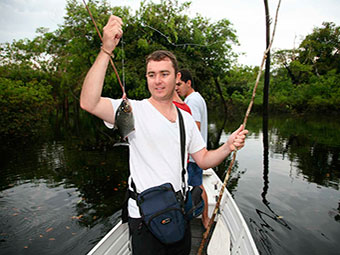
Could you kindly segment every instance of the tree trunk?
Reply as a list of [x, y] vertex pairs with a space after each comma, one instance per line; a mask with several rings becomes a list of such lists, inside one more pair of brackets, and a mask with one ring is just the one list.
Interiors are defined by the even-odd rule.
[[[264, 185], [262, 195], [261, 193], [263, 203], [267, 205], [269, 204], [266, 197], [268, 191], [268, 187], [269, 179], [268, 181], [269, 165], [269, 160], [268, 156], [269, 152], [269, 148], [268, 127], [268, 113], [269, 109], [268, 102], [269, 91], [270, 75], [270, 51], [268, 51], [265, 68], [265, 77], [263, 92], [263, 130], [263, 157], [264, 168], [263, 173]], [[270, 43], [270, 20], [268, 4], [267, 0], [264, 0], [266, 19], [266, 48], [268, 48]]]
[[65, 124], [68, 125], [69, 121], [69, 103], [68, 98], [65, 94], [64, 101], [63, 109], [64, 111]]
[[218, 81], [217, 75], [216, 77], [215, 75], [214, 79], [216, 87], [221, 99], [221, 101], [224, 107], [225, 113], [226, 116], [227, 114], [227, 104], [223, 96], [222, 90]]
[[[266, 57], [265, 72], [264, 82], [263, 95], [263, 116], [268, 118], [268, 112], [269, 108], [268, 101], [269, 94], [270, 74], [270, 51], [268, 51], [267, 58]], [[268, 48], [270, 43], [270, 20], [269, 9], [267, 0], [264, 0], [265, 9], [266, 21], [266, 48]]]
[[294, 75], [289, 67], [289, 65], [285, 63], [284, 62], [284, 67], [285, 67], [288, 73], [288, 75], [291, 79], [293, 84], [296, 85], [298, 85], [298, 80]]

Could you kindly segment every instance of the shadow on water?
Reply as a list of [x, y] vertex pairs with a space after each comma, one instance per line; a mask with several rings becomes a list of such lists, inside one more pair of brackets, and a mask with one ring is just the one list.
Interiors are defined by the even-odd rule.
[[263, 127], [263, 189], [261, 194], [262, 202], [268, 210], [268, 213], [258, 209], [255, 210], [262, 223], [258, 223], [250, 218], [250, 221], [253, 231], [258, 230], [257, 236], [260, 236], [260, 239], [258, 241], [268, 255], [273, 253], [272, 248], [264, 230], [274, 231], [274, 228], [270, 226], [270, 223], [265, 219], [270, 219], [275, 222], [283, 226], [289, 230], [291, 230], [291, 228], [284, 219], [271, 208], [270, 203], [267, 199], [267, 197], [269, 186], [269, 146], [268, 125], [268, 114], [263, 114], [262, 129]]

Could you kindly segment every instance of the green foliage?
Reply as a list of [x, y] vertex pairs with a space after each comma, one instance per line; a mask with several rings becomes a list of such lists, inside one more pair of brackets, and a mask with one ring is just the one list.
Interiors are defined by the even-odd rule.
[[277, 51], [273, 54], [276, 67], [273, 76], [271, 87], [270, 100], [271, 104], [276, 106], [281, 109], [292, 110], [300, 112], [311, 111], [326, 111], [324, 110], [338, 111], [340, 106], [339, 101], [340, 79], [339, 74], [340, 68], [340, 27], [336, 27], [334, 23], [324, 22], [322, 28], [315, 28], [311, 34], [307, 35], [300, 45], [298, 49], [290, 50], [281, 50]]
[[231, 96], [231, 100], [232, 99], [234, 104], [243, 103], [245, 99], [244, 97], [239, 91], [235, 90]]
[[297, 87], [288, 80], [284, 81], [282, 80], [273, 82], [270, 99], [272, 104], [279, 106], [286, 105], [287, 109], [294, 109], [298, 111], [323, 111], [328, 109], [333, 110], [339, 110], [340, 106], [339, 94], [340, 88], [340, 75], [335, 73], [335, 69], [324, 75], [319, 77], [315, 76], [310, 76], [310, 82], [301, 84]]
[[[216, 101], [218, 81], [224, 77], [237, 55], [232, 52], [232, 44], [237, 44], [236, 36], [229, 21], [225, 19], [213, 22], [199, 15], [192, 18], [186, 14], [191, 5], [189, 1], [181, 4], [177, 1], [161, 0], [159, 4], [151, 1], [143, 1], [133, 16], [130, 9], [125, 7], [113, 7], [106, 1], [95, 0], [87, 3], [89, 8], [100, 32], [106, 24], [110, 13], [122, 17], [124, 24], [124, 35], [119, 45], [114, 52], [115, 56], [114, 62], [120, 78], [125, 81], [126, 90], [129, 98], [140, 99], [150, 96], [146, 86], [145, 71], [145, 57], [153, 51], [160, 49], [168, 49], [176, 54], [181, 68], [188, 68], [192, 71], [199, 91], [206, 97], [207, 101]], [[79, 96], [82, 84], [86, 74], [95, 60], [101, 45], [101, 41], [86, 9], [80, 1], [68, 0], [63, 24], [59, 25], [58, 29], [51, 32], [44, 28], [37, 28], [38, 36], [32, 40], [25, 39], [9, 44], [1, 45], [0, 68], [3, 77], [7, 77], [13, 86], [20, 86], [14, 81], [21, 80], [27, 85], [35, 79], [39, 84], [43, 81], [51, 86], [50, 94], [54, 99], [56, 106], [56, 118], [60, 119], [60, 114], [67, 124], [70, 114], [79, 115]], [[102, 95], [114, 98], [120, 98], [122, 94], [117, 77], [109, 65]]]
[[322, 28], [314, 28], [313, 33], [307, 35], [300, 45], [299, 50], [299, 58], [301, 63], [313, 65], [314, 73], [318, 75], [322, 75], [326, 74], [329, 70], [335, 69], [337, 73], [340, 73], [340, 27], [336, 27], [334, 23], [330, 22], [324, 22]]
[[223, 80], [223, 82], [226, 86], [226, 91], [225, 91], [229, 96], [231, 95], [236, 91], [237, 91], [241, 94], [245, 95], [254, 85], [253, 81], [255, 81], [257, 76], [258, 68], [254, 68], [248, 67], [247, 66], [243, 67], [234, 66], [227, 72]]
[[[238, 44], [236, 33], [229, 21], [225, 19], [214, 22], [198, 14], [191, 18], [187, 14], [192, 3], [166, 0], [155, 3], [151, 1], [142, 1], [139, 9], [134, 14], [129, 8], [112, 6], [105, 0], [88, 1], [88, 6], [101, 33], [111, 13], [123, 18], [124, 26], [124, 35], [119, 45], [115, 50], [114, 62], [120, 78], [124, 81], [128, 98], [141, 99], [149, 96], [145, 76], [145, 57], [155, 50], [166, 49], [175, 53], [181, 68], [189, 68], [192, 72], [197, 90], [204, 96], [210, 107], [215, 107], [220, 98], [228, 104], [245, 106], [249, 103], [259, 68], [238, 66], [236, 61], [237, 55], [231, 47]], [[15, 104], [1, 113], [4, 120], [0, 133], [9, 135], [16, 133], [28, 134], [27, 129], [24, 133], [21, 121], [32, 121], [31, 125], [39, 125], [38, 114], [46, 115], [51, 110], [52, 98], [57, 120], [63, 119], [68, 125], [79, 117], [79, 96], [84, 78], [95, 60], [101, 45], [101, 41], [86, 9], [81, 1], [68, 0], [63, 24], [53, 32], [41, 27], [37, 29], [37, 36], [32, 40], [24, 39], [1, 45], [0, 65], [1, 85], [1, 107], [5, 107], [5, 98], [9, 94]], [[270, 103], [278, 108], [299, 111], [321, 109], [339, 110], [339, 73], [340, 69], [339, 48], [340, 43], [339, 28], [333, 23], [323, 23], [323, 28], [316, 28], [302, 42], [298, 49], [276, 51], [273, 55], [275, 68], [272, 75], [270, 90]], [[109, 65], [104, 83], [103, 95], [120, 99], [122, 92], [113, 69]], [[263, 81], [261, 78], [254, 103], [259, 107], [262, 103]], [[26, 114], [15, 128], [7, 128], [12, 119], [19, 119], [19, 112]], [[27, 108], [33, 100], [37, 109], [43, 109], [39, 112], [20, 108], [20, 100]], [[70, 121], [69, 114], [76, 119]], [[5, 115], [14, 112], [13, 116]]]
[[50, 94], [51, 88], [46, 81], [39, 82], [35, 80], [25, 83], [22, 81], [14, 81], [10, 79], [0, 78], [0, 117], [1, 121], [0, 128], [0, 136], [2, 137], [6, 136], [14, 138], [17, 137], [23, 137], [36, 134], [43, 125], [46, 124], [50, 112], [53, 108], [53, 99]]

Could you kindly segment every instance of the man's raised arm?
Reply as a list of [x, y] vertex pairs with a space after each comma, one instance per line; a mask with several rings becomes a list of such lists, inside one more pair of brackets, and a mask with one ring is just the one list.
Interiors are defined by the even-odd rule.
[[122, 21], [119, 17], [111, 15], [106, 25], [103, 29], [103, 44], [101, 48], [100, 52], [91, 68], [87, 74], [85, 79], [83, 85], [80, 97], [80, 104], [81, 108], [89, 112], [110, 123], [114, 124], [114, 117], [112, 105], [109, 99], [101, 97], [102, 90], [104, 82], [106, 72], [110, 57], [110, 56], [118, 43], [123, 34], [122, 27]]

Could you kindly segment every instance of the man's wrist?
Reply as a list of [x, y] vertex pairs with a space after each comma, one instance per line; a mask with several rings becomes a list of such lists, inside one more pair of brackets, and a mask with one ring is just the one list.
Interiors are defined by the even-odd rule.
[[112, 58], [114, 58], [114, 54], [111, 52], [107, 50], [102, 46], [101, 47], [101, 51], [102, 51], [106, 54], [110, 56]]

